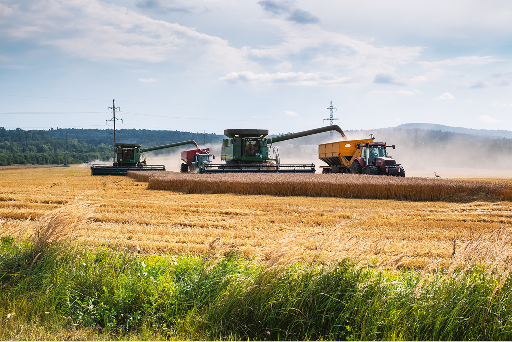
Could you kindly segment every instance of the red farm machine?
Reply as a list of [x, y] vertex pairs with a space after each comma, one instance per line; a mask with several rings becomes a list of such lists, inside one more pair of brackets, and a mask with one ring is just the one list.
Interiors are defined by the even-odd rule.
[[193, 150], [183, 151], [181, 153], [181, 158], [182, 162], [180, 172], [185, 173], [202, 173], [202, 168], [204, 168], [204, 165], [211, 163], [210, 158], [211, 156], [214, 160], [214, 156], [210, 154], [209, 148], [201, 149], [198, 148]]

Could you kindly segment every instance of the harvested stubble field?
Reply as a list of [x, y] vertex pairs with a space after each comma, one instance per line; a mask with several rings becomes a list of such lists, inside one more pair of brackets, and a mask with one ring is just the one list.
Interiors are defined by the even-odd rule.
[[[453, 193], [446, 184], [453, 184], [454, 188], [467, 185], [469, 190], [459, 203], [456, 196], [449, 201], [418, 201], [324, 197], [299, 196], [287, 189], [287, 182], [276, 184], [263, 181], [261, 175], [231, 175], [234, 180], [227, 184], [219, 182], [212, 176], [188, 175], [192, 183], [174, 191], [155, 191], [155, 181], [146, 182], [122, 176], [91, 177], [89, 168], [56, 168], [0, 170], [0, 235], [7, 234], [23, 237], [33, 232], [45, 215], [64, 213], [71, 217], [77, 212], [90, 211], [90, 216], [86, 224], [79, 222], [66, 225], [74, 228], [62, 233], [91, 245], [123, 246], [148, 253], [172, 253], [223, 254], [237, 249], [244, 257], [255, 257], [261, 260], [283, 260], [288, 263], [299, 260], [329, 262], [348, 257], [355, 261], [370, 262], [387, 268], [405, 266], [418, 268], [440, 263], [446, 263], [485, 251], [486, 256], [511, 255], [508, 227], [512, 221], [511, 202], [498, 200], [498, 196], [508, 197], [511, 181], [456, 182], [422, 179], [412, 179], [420, 193], [427, 193], [428, 188], [420, 183], [434, 184], [448, 196]], [[238, 180], [255, 177], [258, 181], [245, 181], [243, 189], [260, 188], [281, 196], [259, 195], [241, 195], [213, 189], [239, 185]], [[305, 191], [322, 185], [320, 194], [331, 197], [336, 190], [335, 175], [317, 175], [321, 182], [306, 181]], [[408, 179], [364, 177], [364, 187], [370, 188], [380, 181], [402, 182]], [[292, 177], [296, 180], [307, 179], [312, 175], [276, 175]], [[377, 192], [385, 199], [386, 189], [381, 187]], [[475, 196], [478, 200], [469, 202], [467, 196]], [[217, 179], [226, 179], [227, 175], [217, 175]], [[177, 183], [185, 184], [187, 179], [181, 178]], [[193, 193], [205, 190], [212, 193], [199, 194]], [[201, 176], [205, 182], [197, 183]], [[349, 177], [352, 183], [357, 178]], [[135, 175], [147, 177], [151, 174]]]

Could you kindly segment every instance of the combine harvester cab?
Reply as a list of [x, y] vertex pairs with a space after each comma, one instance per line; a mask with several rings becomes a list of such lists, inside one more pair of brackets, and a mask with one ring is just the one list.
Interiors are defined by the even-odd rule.
[[[228, 129], [223, 132], [228, 138], [223, 140], [221, 154], [221, 160], [225, 161], [225, 164], [221, 164], [203, 163], [199, 172], [208, 174], [217, 173], [315, 173], [315, 164], [280, 164], [276, 146], [272, 148], [272, 144], [283, 141], [310, 135], [330, 131], [337, 131], [345, 138], [343, 131], [337, 125], [333, 125], [301, 132], [283, 135], [271, 138], [265, 138], [268, 134], [268, 130], [253, 129]], [[274, 157], [270, 157], [270, 151], [273, 151]]]
[[146, 160], [142, 159], [143, 153], [151, 151], [184, 145], [188, 144], [192, 144], [198, 147], [195, 141], [191, 140], [190, 141], [180, 142], [143, 149], [140, 144], [120, 143], [115, 143], [115, 156], [113, 165], [98, 165], [96, 164], [91, 166], [91, 175], [126, 175], [128, 171], [165, 171], [165, 165], [147, 165]]
[[344, 141], [319, 145], [319, 158], [329, 166], [322, 166], [322, 173], [346, 173], [376, 175], [387, 175], [405, 177], [405, 169], [387, 154], [386, 147], [391, 147], [395, 150], [395, 145], [387, 146], [385, 142], [374, 142], [374, 138], [358, 140]]

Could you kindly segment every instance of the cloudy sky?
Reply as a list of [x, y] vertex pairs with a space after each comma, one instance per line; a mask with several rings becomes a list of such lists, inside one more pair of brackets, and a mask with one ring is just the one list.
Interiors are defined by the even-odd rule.
[[10, 129], [47, 129], [51, 127], [108, 128], [106, 120], [112, 117], [108, 109], [114, 99], [120, 108], [120, 128], [161, 129], [222, 133], [225, 128], [263, 128], [275, 133], [299, 131], [326, 125], [330, 100], [336, 108], [337, 123], [345, 130], [391, 127], [404, 123], [422, 122], [474, 128], [512, 130], [512, 2], [505, 0], [414, 0], [364, 0], [360, 1], [290, 0], [0, 0], [0, 126]]

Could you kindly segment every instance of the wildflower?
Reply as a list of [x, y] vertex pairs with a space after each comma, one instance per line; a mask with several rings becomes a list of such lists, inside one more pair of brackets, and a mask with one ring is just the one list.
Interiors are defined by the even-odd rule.
[[7, 315], [7, 319], [8, 319], [15, 316], [15, 313], [8, 313]]

